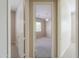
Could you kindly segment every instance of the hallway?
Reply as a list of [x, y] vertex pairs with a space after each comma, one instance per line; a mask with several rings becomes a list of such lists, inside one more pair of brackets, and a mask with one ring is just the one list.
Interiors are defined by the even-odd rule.
[[36, 44], [36, 57], [41, 58], [51, 58], [51, 47], [52, 49], [51, 44], [52, 44], [51, 39], [46, 37], [43, 37], [36, 40], [37, 41]]
[[[54, 58], [52, 57], [57, 58], [78, 58], [79, 56], [79, 0], [0, 0], [0, 58]], [[75, 43], [72, 43], [73, 42]]]

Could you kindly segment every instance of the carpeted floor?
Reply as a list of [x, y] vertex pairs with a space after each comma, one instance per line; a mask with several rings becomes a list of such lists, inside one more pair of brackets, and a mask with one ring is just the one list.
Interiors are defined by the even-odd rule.
[[43, 38], [37, 39], [36, 44], [36, 52], [35, 50], [36, 55], [35, 53], [36, 58], [51, 58], [51, 51], [52, 45], [51, 47], [52, 44], [51, 39], [44, 37]]

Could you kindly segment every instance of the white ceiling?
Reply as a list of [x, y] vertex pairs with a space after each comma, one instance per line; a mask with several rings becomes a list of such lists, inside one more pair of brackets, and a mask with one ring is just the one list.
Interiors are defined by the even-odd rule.
[[51, 4], [46, 4], [42, 3], [44, 4], [36, 4], [34, 8], [35, 8], [34, 11], [35, 9], [36, 17], [39, 18], [43, 18], [47, 19], [51, 18]]
[[9, 3], [12, 9], [16, 9], [22, 1], [23, 0], [9, 0]]

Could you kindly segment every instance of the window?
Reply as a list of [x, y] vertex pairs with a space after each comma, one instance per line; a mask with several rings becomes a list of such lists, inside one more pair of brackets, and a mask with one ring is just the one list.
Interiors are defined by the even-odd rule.
[[41, 32], [41, 22], [36, 22], [36, 32]]

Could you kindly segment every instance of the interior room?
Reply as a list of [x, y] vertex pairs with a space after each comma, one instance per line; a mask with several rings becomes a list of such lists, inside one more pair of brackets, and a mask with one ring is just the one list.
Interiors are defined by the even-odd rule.
[[51, 52], [52, 46], [52, 39], [51, 35], [52, 37], [51, 31], [52, 33], [51, 28], [52, 30], [51, 25], [51, 21], [52, 23], [51, 16], [51, 3], [49, 2], [45, 2], [47, 3], [43, 2], [46, 4], [42, 4], [40, 3], [42, 2], [38, 3], [34, 5], [35, 9], [35, 33], [36, 31], [35, 35], [36, 33], [35, 37], [36, 35], [35, 46], [35, 57], [38, 58], [36, 57], [41, 58], [51, 58], [51, 57], [52, 52], [51, 54], [52, 50]]

